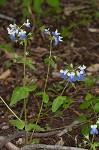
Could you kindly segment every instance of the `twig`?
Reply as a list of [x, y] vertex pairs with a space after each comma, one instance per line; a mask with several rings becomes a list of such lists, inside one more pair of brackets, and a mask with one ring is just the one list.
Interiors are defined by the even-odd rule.
[[68, 132], [68, 129], [75, 126], [79, 124], [81, 122], [75, 121], [74, 120], [71, 124], [64, 129], [59, 133], [58, 132], [57, 136], [61, 136]]
[[51, 150], [89, 150], [87, 149], [80, 148], [72, 147], [64, 146], [56, 145], [52, 145], [38, 144], [33, 144], [32, 142], [32, 144], [24, 146], [24, 147], [19, 150], [33, 150], [33, 148], [37, 148], [41, 150], [41, 149], [48, 150], [46, 149]]
[[[71, 127], [73, 127], [79, 124], [79, 122], [77, 121], [73, 121], [70, 125], [63, 127], [66, 129], [61, 130], [60, 128], [53, 131], [42, 133], [34, 133], [34, 137], [37, 138], [38, 137], [39, 138], [53, 136], [54, 135], [61, 136], [66, 133], [67, 133], [67, 130]], [[1, 149], [4, 145], [12, 140], [15, 140], [13, 139], [17, 138], [21, 136], [24, 136], [25, 135], [25, 131], [18, 131], [14, 132], [14, 134], [7, 137], [6, 136], [4, 140], [0, 140], [0, 147]], [[29, 132], [28, 135], [31, 136], [31, 133], [33, 132]]]
[[8, 142], [5, 146], [7, 149], [12, 150], [21, 150], [19, 148], [12, 143], [10, 142]]
[[[14, 139], [19, 137], [23, 135], [24, 136], [25, 135], [25, 131], [16, 131], [14, 134], [7, 137], [4, 138], [6, 139], [1, 139], [1, 135], [0, 138], [0, 148], [1, 148], [6, 144], [12, 140], [14, 140]], [[47, 137], [55, 135], [59, 133], [61, 131], [50, 131], [52, 132], [40, 133], [34, 133], [34, 137], [36, 138], [36, 137], [40, 138], [43, 137]], [[29, 132], [28, 135], [31, 136], [31, 132]]]
[[[11, 142], [7, 142], [9, 143], [5, 144], [5, 147], [10, 150], [19, 150], [19, 148], [12, 143]], [[5, 137], [4, 136], [0, 136], [0, 140], [5, 140]]]
[[15, 22], [17, 20], [12, 18], [12, 17], [7, 16], [3, 14], [0, 14], [0, 18], [6, 20], [12, 21]]

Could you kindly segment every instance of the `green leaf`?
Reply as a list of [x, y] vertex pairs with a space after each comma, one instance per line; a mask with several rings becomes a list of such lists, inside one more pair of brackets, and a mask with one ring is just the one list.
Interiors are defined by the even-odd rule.
[[83, 136], [88, 136], [90, 131], [90, 128], [88, 124], [84, 124], [86, 125], [83, 125], [82, 130], [83, 131], [81, 131]]
[[46, 0], [47, 4], [53, 7], [59, 7], [59, 0]]
[[86, 101], [91, 100], [93, 97], [93, 95], [89, 93], [88, 92], [85, 98]]
[[39, 142], [41, 141], [37, 139], [33, 139], [32, 142], [32, 143], [37, 144], [41, 143]]
[[42, 97], [44, 103], [48, 103], [49, 99], [49, 97], [44, 91]]
[[88, 78], [85, 82], [85, 86], [88, 87], [90, 87], [94, 85], [95, 81], [96, 80], [92, 77], [86, 77]]
[[34, 95], [38, 96], [42, 96], [43, 94], [43, 92], [38, 92]]
[[58, 110], [55, 112], [55, 116], [58, 117], [62, 116], [63, 111]]
[[11, 98], [10, 105], [11, 106], [15, 104], [22, 99], [23, 99], [27, 97], [29, 93], [26, 87], [18, 87], [14, 89], [13, 93]]
[[39, 14], [42, 14], [43, 12], [42, 8], [41, 7], [42, 4], [44, 0], [34, 0], [34, 7], [35, 11]]
[[94, 108], [93, 106], [94, 111], [99, 113], [99, 102], [97, 102], [94, 106]]
[[17, 119], [15, 120], [10, 120], [10, 123], [14, 126], [21, 130], [25, 127], [25, 123], [24, 122]]
[[69, 109], [70, 104], [74, 103], [73, 102], [73, 100], [67, 97], [66, 98], [64, 105], [63, 103], [63, 108], [67, 109], [68, 107]]
[[24, 7], [28, 6], [29, 3], [30, 5], [31, 1], [32, 0], [27, 0], [29, 1], [26, 0], [22, 1], [22, 2], [20, 6], [21, 8]]
[[61, 13], [62, 12], [62, 8], [58, 6], [59, 7], [54, 7], [56, 13]]
[[80, 105], [80, 109], [84, 109], [88, 108], [91, 104], [91, 101], [86, 101], [84, 102]]
[[56, 66], [56, 64], [52, 58], [45, 58], [44, 61], [45, 62], [49, 63], [49, 61], [51, 65], [54, 69]]
[[45, 130], [38, 125], [34, 124], [30, 124], [26, 126], [26, 131], [35, 130], [39, 131], [43, 131]]
[[0, 6], [5, 5], [7, 1], [8, 0], [0, 0]]
[[80, 122], [87, 122], [87, 120], [86, 116], [81, 116], [76, 119]]
[[5, 49], [9, 52], [12, 52], [13, 49], [12, 49], [11, 45], [7, 44], [1, 44], [0, 47], [0, 49]]
[[55, 99], [54, 100], [52, 106], [52, 112], [56, 112], [58, 109], [63, 103], [63, 102], [66, 98], [66, 96], [59, 96]]
[[25, 64], [29, 66], [28, 67], [34, 70], [36, 69], [34, 65], [33, 64], [32, 60], [27, 60], [26, 59]]
[[35, 86], [27, 86], [25, 87], [29, 90], [27, 91], [35, 91], [35, 90], [37, 87], [37, 85], [33, 85]]

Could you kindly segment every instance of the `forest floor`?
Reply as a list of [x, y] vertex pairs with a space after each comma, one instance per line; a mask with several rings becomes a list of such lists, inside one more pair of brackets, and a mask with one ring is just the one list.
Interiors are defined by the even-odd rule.
[[[59, 57], [56, 68], [51, 68], [47, 87], [47, 92], [49, 95], [51, 100], [60, 94], [63, 85], [59, 86], [62, 80], [59, 75], [60, 69], [65, 69], [66, 65], [72, 64], [76, 67], [84, 64], [89, 70], [87, 69], [86, 73], [92, 77], [97, 78], [99, 75], [99, 16], [95, 14], [99, 7], [99, 2], [95, 5], [91, 5], [87, 0], [78, 2], [71, 0], [66, 3], [65, 0], [61, 2], [62, 9], [62, 13], [56, 16], [52, 17], [51, 14], [48, 16], [41, 17], [40, 26], [44, 25], [54, 30], [58, 29], [59, 32], [63, 31], [64, 37], [62, 43], [61, 41], [57, 47], [53, 46], [52, 55]], [[0, 77], [5, 72], [9, 74], [9, 75], [0, 80], [0, 95], [6, 102], [8, 104], [10, 103], [10, 99], [14, 88], [23, 85], [23, 65], [19, 64], [13, 62], [14, 54], [23, 55], [23, 46], [15, 43], [9, 39], [9, 35], [7, 33], [7, 28], [12, 21], [8, 20], [5, 18], [0, 18], [0, 45], [8, 44], [12, 46], [13, 51], [8, 52], [6, 47], [0, 47]], [[89, 88], [85, 86], [85, 82], [79, 82], [75, 84], [76, 90], [70, 85], [63, 94], [70, 98], [74, 101], [69, 108], [64, 110], [61, 116], [58, 116], [50, 112], [44, 116], [40, 118], [39, 124], [42, 128], [46, 126], [46, 129], [52, 131], [52, 130], [63, 129], [74, 121], [80, 116], [86, 113], [80, 109], [79, 110], [79, 105], [84, 101], [87, 93], [92, 93], [95, 97], [99, 95], [99, 82], [95, 83]], [[29, 56], [28, 57], [32, 59], [34, 64], [36, 68], [36, 72], [27, 68], [27, 80], [28, 84], [32, 78], [38, 86], [38, 91], [42, 91], [45, 81], [47, 70], [47, 64], [44, 63], [44, 58], [48, 57], [49, 53], [49, 42], [47, 38], [39, 31], [35, 36], [33, 41], [29, 42], [29, 44], [27, 48], [29, 52]], [[17, 129], [9, 124], [9, 120], [14, 118], [14, 117], [4, 104], [0, 100], [0, 136], [7, 136], [14, 133]], [[11, 17], [15, 19], [17, 24], [21, 25], [22, 21], [22, 14], [18, 4], [14, 3], [10, 4], [10, 1], [0, 8], [0, 13]], [[67, 133], [62, 136], [63, 142], [64, 140], [64, 145], [76, 147], [76, 143], [79, 146], [82, 142], [81, 126], [84, 124], [80, 124], [75, 128], [67, 134]], [[31, 93], [28, 99], [27, 111], [29, 122], [35, 120], [40, 108], [41, 100], [38, 96], [37, 98], [34, 93]], [[54, 135], [54, 136], [37, 138], [41, 143], [46, 144], [53, 145], [61, 139]], [[12, 107], [15, 113], [23, 118], [22, 109], [22, 101]], [[71, 28], [65, 31], [62, 30], [62, 26], [66, 27], [71, 25], [73, 26]], [[98, 69], [91, 69], [89, 67], [96, 64], [98, 65]], [[44, 106], [42, 114], [46, 112], [48, 108]], [[36, 25], [31, 27], [33, 31], [37, 30]], [[19, 138], [12, 141], [15, 145]], [[23, 146], [18, 143], [17, 144], [18, 148], [19, 147]], [[2, 150], [5, 150], [6, 148], [2, 146]], [[32, 20], [30, 15], [30, 19], [32, 23]], [[82, 147], [84, 146], [82, 143]]]

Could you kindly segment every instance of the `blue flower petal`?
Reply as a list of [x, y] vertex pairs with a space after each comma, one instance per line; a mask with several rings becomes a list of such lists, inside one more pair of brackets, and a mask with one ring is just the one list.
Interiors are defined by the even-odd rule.
[[11, 40], [16, 40], [15, 34], [11, 34], [10, 37]]
[[90, 132], [91, 135], [94, 134], [94, 130], [92, 129]]
[[91, 135], [94, 134], [98, 134], [98, 129], [91, 129], [90, 133]]
[[74, 81], [74, 77], [69, 77], [68, 80], [68, 82], [73, 82]]
[[66, 74], [62, 73], [61, 72], [61, 76], [65, 81], [66, 79]]
[[95, 133], [98, 134], [98, 129], [95, 129]]
[[52, 32], [52, 35], [56, 37], [57, 35], [56, 36], [55, 32]]
[[55, 37], [55, 45], [58, 45], [59, 41], [59, 37], [57, 37], [59, 36]]
[[79, 75], [81, 76], [76, 76], [76, 80], [78, 81], [83, 79], [84, 77], [84, 75]]
[[22, 34], [21, 33], [19, 39], [22, 39], [26, 37], [26, 33]]

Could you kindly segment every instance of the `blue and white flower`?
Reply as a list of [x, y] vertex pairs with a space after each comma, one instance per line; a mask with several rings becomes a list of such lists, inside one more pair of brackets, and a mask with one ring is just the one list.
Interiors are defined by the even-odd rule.
[[28, 18], [25, 23], [22, 25], [24, 25], [29, 28], [30, 28], [30, 23]]
[[26, 31], [22, 30], [19, 32], [19, 39], [21, 40], [26, 37]]
[[62, 43], [62, 38], [64, 38], [60, 36], [59, 37], [60, 33], [59, 34], [57, 30], [54, 32], [52, 32], [53, 37], [55, 41], [55, 45], [59, 45], [57, 44], [61, 41]]
[[82, 71], [78, 72], [80, 71], [76, 71], [76, 76], [77, 74], [76, 79], [78, 81], [84, 78], [83, 72]]
[[15, 33], [11, 33], [13, 34], [10, 34], [10, 39], [12, 40], [16, 40], [16, 38]]
[[98, 131], [96, 123], [95, 125], [91, 125], [91, 129], [90, 134], [94, 135], [92, 134], [98, 134]]
[[65, 81], [66, 79], [67, 72], [70, 70], [66, 70], [64, 71], [65, 70], [60, 70], [61, 76]]
[[68, 77], [69, 75], [68, 82], [71, 82], [76, 81], [75, 78], [75, 72], [70, 72], [72, 73], [68, 72], [67, 75]]
[[63, 71], [65, 70], [60, 70], [61, 76], [65, 81], [67, 77], [68, 82], [73, 82], [81, 80], [84, 78], [85, 73], [84, 69], [87, 67], [83, 65], [84, 66], [80, 66], [76, 69], [73, 69], [73, 65], [72, 68], [72, 72], [71, 70], [67, 70]]
[[86, 68], [86, 66], [85, 65], [77, 67], [81, 70], [85, 70]]
[[46, 34], [50, 35], [49, 27], [48, 29], [44, 29], [44, 34]]
[[11, 28], [7, 28], [8, 32], [9, 36], [10, 34], [10, 39], [13, 40], [17, 39], [16, 38], [17, 33], [18, 35], [18, 28], [16, 24], [14, 23], [15, 24], [10, 24], [9, 27]]
[[80, 73], [82, 74], [86, 71], [83, 71], [87, 68], [86, 67], [85, 65], [77, 67], [80, 69]]

